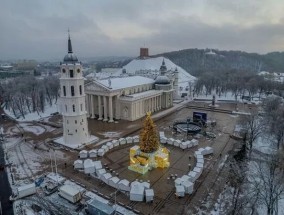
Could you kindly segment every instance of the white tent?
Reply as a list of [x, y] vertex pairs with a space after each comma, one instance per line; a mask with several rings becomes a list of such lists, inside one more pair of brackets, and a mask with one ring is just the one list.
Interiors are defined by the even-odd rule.
[[76, 169], [83, 169], [83, 161], [81, 160], [75, 160], [73, 164], [75, 170]]
[[105, 154], [105, 150], [101, 148], [98, 150], [98, 156], [102, 156], [101, 157]]
[[92, 162], [94, 163], [94, 166], [95, 170], [96, 170], [102, 169], [102, 164], [100, 160]]
[[139, 136], [137, 135], [133, 137], [133, 142], [135, 143], [139, 143]]
[[197, 178], [199, 178], [202, 173], [202, 170], [204, 169], [197, 167], [196, 167], [192, 170], [197, 173]]
[[181, 143], [181, 141], [179, 140], [174, 140], [174, 144], [173, 142], [174, 146], [179, 147]]
[[128, 180], [124, 179], [118, 182], [118, 189], [120, 190], [129, 192], [130, 190], [130, 185], [129, 187], [130, 183]]
[[196, 165], [196, 167], [203, 169], [203, 163], [201, 163], [197, 162]]
[[145, 190], [146, 202], [150, 202], [153, 201], [154, 195], [154, 190], [152, 189], [147, 189]]
[[183, 149], [189, 148], [188, 147], [188, 142], [186, 141], [187, 142], [183, 142], [180, 144], [180, 148]]
[[126, 137], [126, 143], [128, 144], [133, 143], [133, 137]]
[[89, 151], [89, 157], [92, 158], [97, 157], [98, 151], [97, 149], [93, 149]]
[[197, 146], [199, 142], [198, 140], [194, 139], [192, 139], [191, 142], [193, 146]]
[[146, 182], [142, 182], [141, 184], [145, 187], [143, 188], [149, 189], [150, 187], [150, 183]]
[[213, 148], [208, 146], [206, 147], [205, 147], [203, 155], [206, 155], [214, 153], [213, 152]]
[[125, 138], [120, 138], [119, 141], [120, 145], [122, 145], [126, 144], [126, 142]]
[[167, 142], [169, 145], [173, 145], [174, 139], [173, 138], [169, 138], [167, 141]]
[[106, 145], [109, 149], [112, 149], [114, 147], [112, 142], [107, 142]]
[[108, 182], [109, 185], [115, 188], [118, 188], [118, 182], [121, 180], [117, 177], [113, 177], [109, 179]]
[[180, 179], [183, 181], [189, 181], [190, 179], [191, 178], [187, 175], [183, 175]]
[[131, 188], [136, 185], [140, 185], [142, 184], [138, 181], [135, 181], [131, 182], [130, 188], [131, 186]]
[[185, 193], [192, 194], [193, 192], [193, 188], [194, 184], [191, 182], [187, 181], [183, 181], [181, 185], [185, 188]]
[[201, 163], [204, 164], [204, 159], [202, 158], [197, 158], [197, 163]]
[[85, 150], [83, 150], [79, 152], [79, 157], [82, 158], [87, 158], [88, 156], [88, 152]]
[[114, 147], [120, 146], [119, 145], [119, 141], [117, 140], [112, 140], [113, 146]]
[[103, 145], [102, 144], [101, 149], [104, 149], [105, 153], [109, 151], [109, 147], [107, 145]]
[[197, 172], [193, 171], [190, 171], [188, 174], [189, 178], [190, 176], [189, 181], [193, 183], [197, 180], [199, 176], [198, 176]]
[[182, 181], [180, 178], [176, 178], [178, 179], [175, 179], [175, 186], [181, 185]]
[[187, 140], [186, 143], [187, 141], [187, 147], [189, 148], [193, 147], [193, 143], [191, 141]]
[[96, 173], [99, 179], [100, 178], [101, 180], [102, 175], [106, 173], [106, 170], [104, 169], [100, 169], [96, 170]]
[[84, 172], [85, 174], [94, 173], [95, 171], [95, 169], [93, 161], [90, 159], [86, 159], [84, 162]]
[[100, 176], [102, 177], [100, 179], [107, 184], [108, 184], [108, 180], [113, 177], [112, 176], [110, 173], [106, 173]]
[[176, 195], [180, 197], [184, 197], [185, 193], [185, 189], [184, 186], [179, 185], [174, 187], [176, 187]]
[[202, 155], [200, 151], [200, 149], [203, 150], [203, 148], [201, 148], [196, 151], [194, 153], [195, 158], [197, 158], [198, 155]]
[[133, 201], [143, 201], [144, 197], [144, 189], [145, 189], [143, 185], [139, 184], [134, 184], [136, 185], [131, 186], [130, 195], [130, 200]]
[[160, 139], [160, 143], [165, 144], [166, 144], [168, 139], [165, 137], [161, 137]]
[[159, 134], [160, 138], [165, 137], [165, 133], [162, 131], [160, 131]]

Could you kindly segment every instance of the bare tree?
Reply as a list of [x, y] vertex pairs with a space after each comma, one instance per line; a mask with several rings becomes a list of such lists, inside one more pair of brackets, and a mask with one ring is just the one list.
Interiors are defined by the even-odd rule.
[[279, 159], [279, 155], [273, 155], [265, 162], [254, 162], [255, 166], [254, 171], [249, 178], [249, 179], [253, 193], [258, 193], [259, 195], [258, 204], [266, 206], [266, 211], [268, 215], [278, 214], [278, 204], [279, 200], [283, 198], [284, 192], [284, 185], [283, 181], [284, 173], [283, 169], [280, 167], [279, 162], [282, 159]]
[[247, 145], [247, 147], [249, 151], [249, 157], [251, 154], [253, 144], [263, 131], [264, 124], [261, 122], [257, 113], [249, 113], [251, 114], [243, 115], [242, 115], [239, 122], [246, 131], [245, 137], [245, 141]]

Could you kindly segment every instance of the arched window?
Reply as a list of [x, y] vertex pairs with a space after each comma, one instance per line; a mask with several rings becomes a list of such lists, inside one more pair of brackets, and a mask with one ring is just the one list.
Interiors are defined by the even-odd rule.
[[63, 86], [63, 95], [66, 96], [66, 88], [67, 87]]
[[80, 73], [80, 69], [77, 69], [77, 73]]
[[75, 105], [73, 103], [73, 106], [72, 104], [73, 112], [75, 112]]
[[71, 86], [71, 96], [75, 96], [74, 87], [75, 86]]
[[75, 124], [77, 124], [77, 120], [75, 120]]
[[79, 88], [80, 95], [82, 95], [82, 85], [80, 85]]
[[70, 78], [73, 78], [74, 77], [74, 73], [73, 70], [69, 70], [70, 74]]

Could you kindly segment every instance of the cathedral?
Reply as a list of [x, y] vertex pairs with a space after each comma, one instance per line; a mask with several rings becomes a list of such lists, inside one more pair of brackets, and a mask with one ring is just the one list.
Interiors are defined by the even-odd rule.
[[88, 117], [109, 122], [114, 122], [114, 120], [124, 120], [133, 121], [138, 119], [144, 117], [147, 112], [154, 112], [174, 106], [173, 105], [173, 99], [174, 85], [177, 81], [178, 77], [177, 72], [175, 77], [171, 80], [166, 76], [167, 68], [164, 60], [160, 67], [159, 74], [155, 80], [147, 77], [133, 75], [135, 76], [109, 78], [104, 80], [93, 80], [86, 84], [85, 83], [86, 102], [86, 106], [88, 114]]

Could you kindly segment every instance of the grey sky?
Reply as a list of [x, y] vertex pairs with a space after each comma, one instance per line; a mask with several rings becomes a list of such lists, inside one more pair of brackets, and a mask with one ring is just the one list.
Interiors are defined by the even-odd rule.
[[284, 0], [278, 0], [142, 0], [0, 0], [0, 59], [61, 59], [67, 51], [67, 29], [70, 28], [74, 52], [80, 57], [105, 56], [138, 56], [139, 47], [145, 46], [150, 48], [150, 54], [155, 54], [175, 50], [190, 48], [214, 48], [230, 50], [240, 50], [263, 53], [274, 51], [282, 51], [284, 47]]

